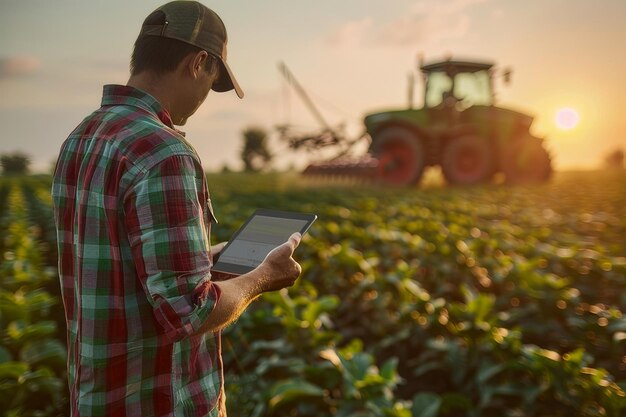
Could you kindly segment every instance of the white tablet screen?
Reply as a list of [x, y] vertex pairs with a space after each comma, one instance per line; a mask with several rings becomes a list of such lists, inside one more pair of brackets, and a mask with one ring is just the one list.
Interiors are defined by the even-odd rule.
[[228, 246], [220, 256], [219, 262], [254, 267], [258, 266], [272, 249], [287, 241], [293, 232], [302, 229], [308, 222], [307, 220], [271, 217], [260, 215], [255, 215], [246, 226]]

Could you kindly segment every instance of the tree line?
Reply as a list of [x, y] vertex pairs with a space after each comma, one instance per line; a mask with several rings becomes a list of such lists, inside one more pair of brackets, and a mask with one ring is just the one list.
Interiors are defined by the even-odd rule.
[[[242, 130], [242, 135], [243, 145], [240, 152], [240, 157], [243, 164], [244, 171], [251, 172], [258, 172], [266, 170], [270, 168], [274, 157], [270, 150], [268, 135], [267, 131], [260, 127], [252, 126]], [[0, 167], [3, 175], [20, 175], [29, 173], [32, 161], [29, 155], [19, 151], [2, 154], [0, 156]], [[617, 169], [624, 169], [625, 153], [623, 149], [617, 148], [605, 154], [603, 160], [603, 164], [606, 168]]]
[[[270, 151], [267, 131], [260, 127], [249, 127], [242, 131], [243, 145], [240, 152], [240, 157], [245, 171], [254, 172], [262, 171], [270, 168], [273, 159], [273, 155]], [[3, 175], [21, 175], [28, 174], [31, 170], [32, 158], [24, 152], [17, 151], [15, 152], [0, 154], [0, 168]]]

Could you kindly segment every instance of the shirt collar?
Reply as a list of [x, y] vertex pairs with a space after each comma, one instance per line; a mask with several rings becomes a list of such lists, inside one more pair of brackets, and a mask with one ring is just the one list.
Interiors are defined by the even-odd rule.
[[[163, 123], [167, 126], [176, 130], [173, 125], [171, 117], [169, 113], [154, 97], [142, 90], [129, 86], [111, 84], [103, 86], [103, 94], [101, 106], [118, 105], [126, 105], [140, 108], [153, 114]], [[183, 134], [181, 131], [176, 132]]]

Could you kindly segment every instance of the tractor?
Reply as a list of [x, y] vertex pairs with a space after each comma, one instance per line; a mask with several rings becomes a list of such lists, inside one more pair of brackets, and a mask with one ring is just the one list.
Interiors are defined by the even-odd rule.
[[[414, 109], [410, 102], [407, 109], [382, 111], [365, 115], [365, 137], [371, 138], [368, 156], [356, 160], [340, 157], [326, 162], [310, 164], [305, 170], [305, 174], [366, 177], [387, 184], [410, 186], [419, 182], [426, 167], [439, 165], [448, 184], [471, 185], [490, 181], [498, 174], [510, 183], [546, 181], [552, 173], [551, 158], [544, 146], [543, 139], [533, 136], [529, 130], [533, 120], [531, 116], [509, 109], [496, 106], [493, 88], [495, 75], [494, 64], [486, 62], [466, 61], [448, 59], [419, 66], [425, 83], [422, 108]], [[346, 141], [327, 128], [323, 135], [307, 139], [326, 138], [322, 143], [336, 144]], [[507, 83], [511, 75], [508, 70], [503, 76]], [[303, 144], [292, 139], [292, 144]]]

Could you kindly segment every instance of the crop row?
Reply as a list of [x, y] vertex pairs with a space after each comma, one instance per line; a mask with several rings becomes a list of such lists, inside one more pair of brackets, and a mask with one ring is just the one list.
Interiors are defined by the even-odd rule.
[[[265, 297], [227, 333], [227, 363], [232, 374], [244, 380], [233, 383], [251, 402], [238, 402], [235, 414], [264, 416], [293, 415], [379, 415], [416, 416], [516, 416], [623, 415], [626, 411], [626, 318], [626, 272], [624, 211], [626, 179], [623, 175], [613, 181], [599, 182], [590, 197], [576, 191], [582, 179], [564, 178], [544, 187], [487, 187], [467, 189], [395, 190], [353, 186], [330, 189], [302, 186], [279, 192], [240, 192], [236, 185], [220, 184], [217, 177], [213, 200], [219, 217], [226, 218], [216, 227], [217, 241], [227, 238], [249, 212], [257, 206], [316, 212], [320, 219], [296, 253], [305, 270], [298, 285], [286, 292]], [[392, 390], [391, 397], [360, 379], [348, 387], [351, 365], [335, 360], [348, 350], [348, 356], [369, 355], [360, 373]], [[283, 389], [288, 382], [292, 388], [288, 396]], [[366, 405], [356, 401], [368, 397]]]
[[[626, 174], [617, 172], [560, 175], [551, 183], [540, 187], [478, 187], [467, 189], [385, 189], [374, 186], [308, 183], [282, 175], [249, 176], [233, 175], [208, 176], [218, 222], [212, 229], [214, 242], [227, 240], [246, 217], [258, 207], [314, 212], [320, 217], [295, 253], [304, 270], [295, 287], [261, 297], [236, 323], [224, 332], [223, 343], [229, 414], [262, 417], [291, 415], [308, 416], [486, 417], [495, 416], [626, 416], [626, 211]], [[67, 415], [63, 314], [55, 268], [56, 256], [48, 177], [0, 178], [0, 340], [0, 407], [8, 415], [35, 416]]]
[[56, 257], [52, 248], [56, 245], [49, 228], [52, 215], [49, 194], [44, 187], [45, 183], [32, 178], [13, 178], [0, 182], [0, 228], [2, 235], [0, 246], [0, 355], [0, 407], [6, 416], [56, 416], [67, 415], [66, 350], [63, 334], [63, 312], [60, 303], [58, 282], [51, 258]]

